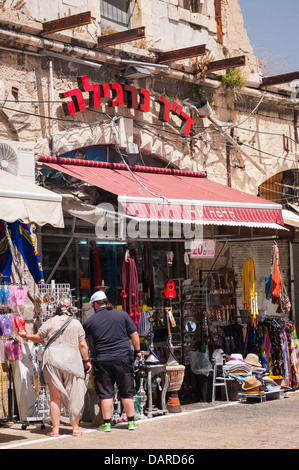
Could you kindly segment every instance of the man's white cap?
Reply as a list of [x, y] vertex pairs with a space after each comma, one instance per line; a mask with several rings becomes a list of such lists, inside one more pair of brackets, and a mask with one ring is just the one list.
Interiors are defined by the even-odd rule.
[[90, 299], [90, 303], [91, 305], [95, 302], [97, 301], [108, 300], [104, 292], [102, 291], [97, 291], [92, 295]]

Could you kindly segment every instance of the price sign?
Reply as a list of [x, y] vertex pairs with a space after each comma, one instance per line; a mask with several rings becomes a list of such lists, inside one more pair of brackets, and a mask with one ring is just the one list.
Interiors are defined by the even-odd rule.
[[190, 258], [192, 259], [207, 258], [214, 258], [215, 256], [215, 251], [216, 241], [214, 240], [192, 240], [191, 243]]

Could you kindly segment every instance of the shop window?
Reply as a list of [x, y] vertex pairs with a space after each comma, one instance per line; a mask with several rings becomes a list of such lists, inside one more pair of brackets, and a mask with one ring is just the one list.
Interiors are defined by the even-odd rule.
[[298, 170], [286, 170], [288, 171], [277, 173], [279, 174], [274, 175], [259, 186], [259, 191], [258, 195], [262, 198], [281, 204], [286, 209], [290, 208], [290, 204], [294, 204], [297, 208], [299, 204], [299, 174]]
[[130, 4], [130, 0], [101, 0], [101, 15], [103, 26], [105, 26], [108, 24], [115, 23], [122, 26], [127, 28], [129, 26], [129, 22], [130, 14], [129, 16]]
[[201, 12], [201, 5], [203, 4], [203, 0], [179, 0], [179, 7], [189, 10], [193, 13], [196, 13]]

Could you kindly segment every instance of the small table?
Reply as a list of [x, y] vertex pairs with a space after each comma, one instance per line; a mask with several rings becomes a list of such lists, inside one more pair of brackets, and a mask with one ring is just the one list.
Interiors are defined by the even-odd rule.
[[[154, 415], [163, 414], [167, 414], [168, 412], [166, 405], [166, 395], [169, 384], [169, 378], [166, 372], [166, 364], [155, 363], [151, 364], [145, 362], [145, 363], [140, 365], [140, 370], [144, 371], [147, 376], [146, 381], [147, 379], [147, 399], [148, 397], [147, 409], [145, 412], [148, 418], [152, 417]], [[161, 395], [161, 409], [157, 409], [153, 410], [152, 395], [152, 379], [157, 376], [160, 376], [163, 384]]]
[[239, 396], [242, 403], [246, 403], [249, 399], [259, 399], [261, 403], [266, 401], [267, 397], [273, 399], [278, 399], [284, 398], [284, 389], [277, 391], [270, 391], [263, 393], [239, 393], [238, 396]]

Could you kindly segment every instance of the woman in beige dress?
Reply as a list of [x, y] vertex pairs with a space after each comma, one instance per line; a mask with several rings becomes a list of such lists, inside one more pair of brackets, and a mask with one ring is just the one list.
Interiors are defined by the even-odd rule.
[[[52, 437], [59, 437], [59, 432], [61, 409], [61, 402], [65, 405], [69, 413], [69, 417], [73, 430], [73, 436], [79, 436], [84, 433], [79, 427], [79, 422], [82, 409], [84, 405], [84, 399], [86, 391], [85, 378], [85, 370], [88, 374], [92, 368], [88, 355], [88, 347], [86, 342], [84, 329], [78, 319], [74, 318], [59, 337], [45, 350], [43, 358], [43, 373], [45, 381], [48, 385], [50, 394], [50, 412], [52, 424], [52, 431], [47, 434]], [[49, 340], [61, 327], [69, 317], [68, 309], [63, 306], [56, 310], [56, 314], [51, 318], [43, 323], [36, 334], [28, 334], [24, 331], [18, 333], [22, 338], [38, 343]]]

